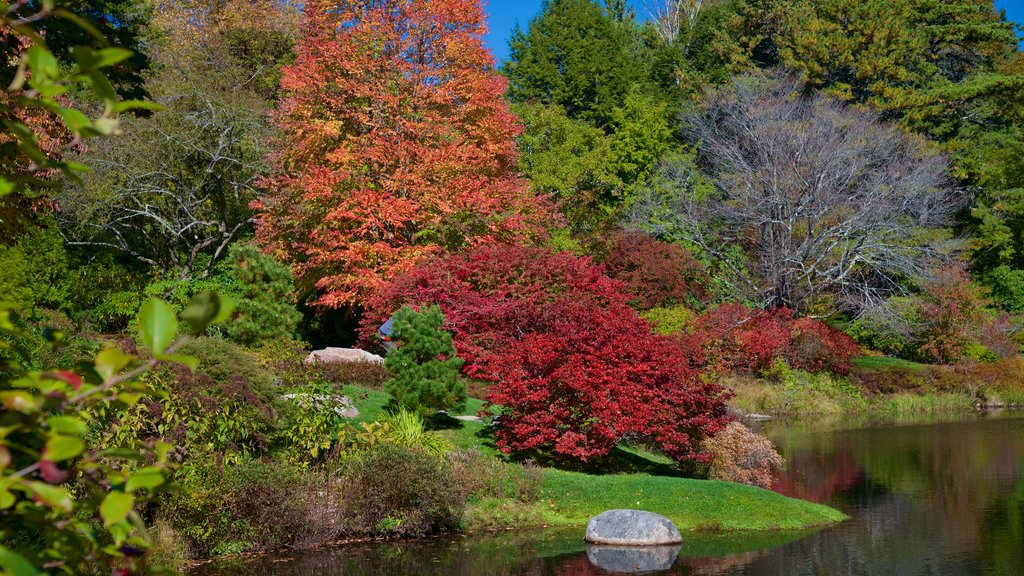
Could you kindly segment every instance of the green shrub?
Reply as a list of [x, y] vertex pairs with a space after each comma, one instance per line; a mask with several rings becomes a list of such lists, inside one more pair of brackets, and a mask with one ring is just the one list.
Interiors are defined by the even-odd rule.
[[310, 546], [335, 540], [338, 530], [339, 497], [332, 489], [329, 481], [319, 473], [294, 468], [277, 462], [244, 458], [233, 464], [218, 464], [209, 460], [196, 467], [195, 473], [177, 483], [176, 490], [162, 499], [157, 516], [160, 521], [169, 524], [177, 534], [185, 540], [186, 556], [193, 558], [207, 557], [211, 555], [266, 551], [288, 546]]
[[162, 366], [142, 378], [152, 391], [142, 402], [106, 412], [96, 421], [95, 442], [99, 448], [118, 448], [132, 445], [148, 438], [163, 438], [175, 446], [172, 456], [183, 465], [176, 475], [180, 479], [190, 476], [208, 460], [231, 463], [247, 456], [256, 457], [267, 454], [276, 443], [294, 407], [280, 397], [271, 375], [259, 366], [254, 357], [238, 345], [218, 338], [200, 337], [182, 347], [180, 352], [198, 359], [199, 366], [194, 372], [183, 366]]
[[457, 357], [451, 335], [443, 330], [444, 317], [438, 306], [431, 306], [420, 311], [405, 306], [393, 316], [393, 336], [399, 347], [388, 353], [384, 365], [390, 375], [385, 387], [392, 396], [396, 406], [428, 415], [440, 410], [460, 410], [464, 408], [466, 400], [465, 384], [458, 378], [463, 361]]
[[287, 340], [293, 337], [301, 315], [296, 308], [296, 297], [294, 291], [294, 278], [287, 266], [278, 262], [252, 245], [238, 243], [230, 248], [225, 273], [234, 291], [230, 294], [237, 298], [236, 314], [225, 326], [226, 335], [236, 342], [251, 346], [261, 346], [268, 341]]
[[987, 347], [980, 343], [969, 343], [964, 346], [963, 354], [967, 358], [981, 362], [992, 363], [997, 362], [1001, 359], [997, 354]]
[[65, 305], [72, 286], [68, 281], [68, 270], [67, 257], [63, 241], [55, 226], [49, 226], [42, 228], [34, 228], [19, 238], [17, 244], [0, 246], [0, 300], [10, 303], [15, 308], [26, 310], [39, 306], [60, 309]]
[[640, 316], [650, 321], [655, 332], [666, 335], [679, 334], [692, 334], [694, 329], [695, 312], [684, 306], [674, 306], [670, 307], [657, 307], [641, 312]]
[[232, 298], [235, 302], [235, 311], [231, 319], [209, 333], [219, 333], [240, 344], [253, 347], [258, 347], [274, 341], [292, 339], [301, 316], [296, 307], [296, 299], [293, 288], [293, 276], [287, 267], [249, 244], [232, 244], [227, 258], [215, 267], [209, 276], [188, 278], [160, 278], [146, 285], [142, 292], [122, 291], [109, 293], [97, 307], [93, 315], [103, 323], [115, 325], [133, 316], [150, 295], [166, 300], [178, 312], [198, 294], [210, 291]]
[[450, 465], [446, 461], [419, 449], [414, 449], [383, 443], [370, 448], [362, 457], [348, 461], [342, 473], [342, 520], [344, 533], [351, 535], [419, 536], [452, 531], [458, 529], [465, 506], [465, 494], [453, 483]]

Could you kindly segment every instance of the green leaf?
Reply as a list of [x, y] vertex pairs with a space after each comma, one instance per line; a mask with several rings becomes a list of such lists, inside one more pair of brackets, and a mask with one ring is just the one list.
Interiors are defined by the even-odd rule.
[[0, 487], [0, 510], [6, 509], [10, 507], [14, 504], [16, 500], [13, 494], [5, 487]]
[[112, 107], [112, 111], [115, 113], [121, 113], [134, 110], [142, 110], [159, 111], [164, 109], [164, 107], [154, 102], [139, 100], [126, 100], [115, 103]]
[[47, 426], [56, 432], [67, 434], [74, 436], [83, 436], [88, 432], [88, 428], [86, 424], [78, 418], [70, 416], [54, 416], [47, 419]]
[[59, 73], [59, 68], [57, 60], [51, 52], [43, 44], [35, 43], [27, 50], [28, 66], [32, 73], [32, 77], [33, 81], [42, 83], [47, 81]]
[[96, 66], [101, 68], [111, 66], [121, 62], [133, 56], [133, 51], [117, 47], [102, 48], [96, 52], [98, 59]]
[[206, 291], [196, 295], [181, 314], [181, 318], [189, 324], [192, 335], [201, 335], [209, 325], [227, 320], [234, 308], [234, 301], [226, 297], [211, 291]]
[[118, 349], [113, 347], [107, 347], [98, 354], [95, 360], [94, 369], [104, 381], [109, 380], [117, 375], [122, 370], [134, 360], [133, 356], [125, 354]]
[[43, 454], [44, 459], [53, 462], [60, 462], [77, 456], [83, 452], [85, 448], [84, 442], [80, 439], [72, 436], [58, 435], [54, 435], [49, 438], [44, 449]]
[[15, 188], [15, 183], [5, 178], [0, 177], [0, 197], [4, 196], [11, 193]]
[[132, 474], [126, 483], [125, 490], [131, 492], [140, 489], [152, 489], [162, 485], [166, 479], [162, 469], [154, 467], [147, 467], [139, 470]]
[[143, 344], [150, 348], [154, 354], [163, 354], [170, 345], [177, 333], [178, 325], [174, 312], [166, 302], [156, 298], [152, 298], [143, 305], [140, 311], [139, 318], [140, 336]]
[[100, 506], [100, 514], [106, 528], [126, 519], [131, 510], [134, 503], [134, 496], [125, 492], [115, 491], [108, 494], [104, 499]]
[[26, 484], [36, 499], [45, 504], [68, 513], [72, 512], [72, 500], [67, 490], [59, 486], [53, 486], [42, 482], [32, 481]]
[[5, 547], [0, 546], [0, 570], [5, 574], [11, 574], [14, 576], [34, 576], [39, 573], [28, 560]]
[[195, 371], [199, 365], [199, 360], [193, 356], [178, 354], [167, 355], [165, 354], [158, 354], [154, 356], [160, 360], [186, 365], [190, 370]]

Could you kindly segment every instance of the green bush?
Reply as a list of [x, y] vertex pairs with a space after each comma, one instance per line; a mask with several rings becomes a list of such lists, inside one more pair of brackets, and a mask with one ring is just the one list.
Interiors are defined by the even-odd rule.
[[60, 309], [65, 305], [72, 287], [68, 279], [67, 257], [62, 238], [54, 225], [43, 228], [33, 229], [19, 238], [17, 243], [10, 245], [0, 244], [0, 293], [0, 301], [8, 302], [14, 308], [28, 310], [38, 306]]
[[450, 465], [444, 460], [422, 450], [383, 443], [370, 448], [362, 457], [349, 460], [342, 473], [342, 513], [343, 531], [350, 535], [420, 536], [453, 531], [458, 528], [465, 506], [465, 494], [453, 483]]
[[93, 315], [101, 324], [126, 327], [126, 319], [133, 318], [142, 304], [151, 296], [164, 299], [178, 312], [199, 293], [211, 291], [232, 298], [235, 302], [235, 311], [231, 319], [210, 333], [219, 333], [240, 344], [256, 348], [267, 343], [292, 339], [301, 316], [296, 307], [296, 299], [293, 289], [293, 277], [288, 268], [249, 244], [237, 243], [230, 247], [228, 257], [213, 269], [213, 273], [206, 277], [184, 278], [160, 278], [150, 283], [141, 291], [117, 291], [107, 294], [94, 310]]
[[296, 308], [296, 298], [293, 287], [294, 278], [287, 266], [278, 262], [249, 244], [235, 244], [230, 249], [225, 273], [234, 291], [230, 293], [237, 298], [236, 313], [232, 320], [225, 325], [226, 335], [236, 342], [251, 346], [260, 346], [269, 341], [278, 340], [287, 340], [293, 337], [301, 315]]
[[109, 411], [98, 418], [95, 428], [95, 443], [100, 448], [118, 448], [130, 446], [148, 438], [162, 438], [175, 446], [171, 456], [183, 465], [176, 475], [180, 479], [190, 476], [208, 460], [230, 463], [247, 456], [256, 457], [268, 454], [278, 441], [294, 407], [280, 397], [271, 374], [259, 366], [254, 357], [238, 345], [218, 338], [200, 337], [182, 347], [180, 352], [196, 358], [199, 363], [195, 371], [176, 365], [165, 365], [142, 377], [152, 391], [141, 403]]
[[443, 330], [444, 316], [436, 305], [419, 311], [404, 305], [393, 317], [393, 336], [399, 347], [388, 353], [384, 365], [390, 375], [385, 387], [392, 396], [395, 406], [429, 415], [440, 410], [460, 410], [465, 407], [466, 397], [465, 384], [459, 380], [459, 373], [463, 362], [456, 355], [451, 335]]
[[640, 315], [651, 323], [654, 331], [663, 335], [682, 334], [693, 334], [694, 327], [695, 313], [685, 306], [673, 306], [671, 307], [657, 307], [641, 312]]
[[1001, 358], [995, 352], [982, 344], [978, 343], [968, 343], [964, 348], [963, 352], [965, 357], [976, 361], [990, 363], [998, 362]]

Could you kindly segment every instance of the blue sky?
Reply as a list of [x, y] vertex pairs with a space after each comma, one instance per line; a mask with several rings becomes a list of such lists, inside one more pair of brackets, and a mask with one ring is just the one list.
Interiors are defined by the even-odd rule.
[[[486, 9], [489, 15], [490, 34], [486, 38], [487, 45], [495, 52], [496, 57], [500, 61], [506, 57], [508, 53], [507, 42], [517, 22], [525, 29], [530, 21], [540, 10], [542, 0], [490, 0]], [[997, 6], [1006, 10], [1009, 19], [1019, 23], [1024, 22], [1024, 0], [996, 0]], [[640, 15], [644, 13], [642, 0], [631, 1]]]

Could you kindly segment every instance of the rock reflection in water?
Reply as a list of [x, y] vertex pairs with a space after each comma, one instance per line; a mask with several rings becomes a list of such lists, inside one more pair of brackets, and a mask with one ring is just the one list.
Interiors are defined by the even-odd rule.
[[591, 564], [604, 570], [617, 573], [633, 574], [668, 570], [675, 564], [681, 545], [659, 546], [614, 546], [589, 544], [587, 548], [587, 558]]

